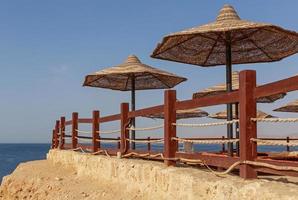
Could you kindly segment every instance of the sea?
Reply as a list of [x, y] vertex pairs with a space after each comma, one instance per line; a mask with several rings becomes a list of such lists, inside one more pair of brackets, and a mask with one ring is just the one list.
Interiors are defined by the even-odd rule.
[[[0, 183], [3, 177], [13, 172], [13, 171], [17, 166], [20, 163], [35, 160], [41, 160], [46, 158], [46, 155], [50, 148], [50, 144], [0, 144]], [[203, 151], [211, 152], [222, 151], [222, 145], [199, 144], [193, 145], [193, 150], [198, 152]], [[257, 148], [259, 152], [278, 152], [285, 151], [287, 148], [280, 146], [262, 146]], [[150, 148], [154, 151], [162, 151], [164, 145], [160, 144], [152, 144]], [[148, 145], [141, 144], [137, 144], [135, 149], [146, 150]], [[102, 146], [102, 148], [112, 148], [116, 146], [107, 144]], [[298, 148], [293, 148], [291, 147], [290, 151], [298, 151]], [[179, 149], [183, 149], [183, 144], [179, 145]]]

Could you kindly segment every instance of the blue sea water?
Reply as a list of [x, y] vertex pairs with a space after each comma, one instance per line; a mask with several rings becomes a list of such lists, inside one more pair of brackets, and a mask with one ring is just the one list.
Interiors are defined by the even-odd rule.
[[19, 163], [28, 161], [44, 159], [46, 158], [46, 154], [50, 148], [50, 144], [0, 144], [0, 183], [3, 177], [4, 176], [10, 174], [16, 167]]
[[[0, 144], [0, 182], [4, 176], [10, 174], [16, 167], [19, 163], [28, 161], [44, 159], [46, 158], [46, 154], [50, 148], [50, 144]], [[194, 145], [194, 151], [205, 151], [212, 152], [221, 151], [222, 147], [221, 145], [212, 145], [208, 144], [204, 145], [198, 144], [200, 145]], [[275, 146], [265, 146], [263, 147], [259, 147], [258, 150], [260, 152], [274, 152], [285, 151], [286, 149], [285, 147]], [[151, 149], [155, 151], [163, 151], [163, 144], [152, 144]], [[141, 144], [137, 144], [135, 149], [143, 150], [147, 150], [147, 145]], [[106, 144], [105, 146], [103, 143], [102, 148], [115, 148], [115, 145]], [[297, 152], [298, 148], [291, 148], [292, 151], [296, 150]], [[182, 149], [182, 145], [179, 145], [179, 148]]]

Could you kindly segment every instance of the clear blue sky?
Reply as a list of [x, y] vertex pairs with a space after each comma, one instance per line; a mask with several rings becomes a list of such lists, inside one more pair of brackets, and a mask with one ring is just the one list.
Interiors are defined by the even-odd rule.
[[[224, 81], [224, 67], [207, 68], [158, 60], [148, 57], [162, 37], [166, 34], [209, 22], [214, 20], [220, 8], [226, 3], [232, 4], [242, 19], [276, 24], [285, 28], [298, 31], [298, 1], [287, 1], [273, 0], [262, 3], [258, 0], [242, 1], [202, 1], [156, 0], [146, 1], [132, 0], [128, 1], [68, 0], [55, 0], [47, 1], [29, 0], [25, 1], [1, 0], [0, 5], [0, 142], [49, 142], [50, 135], [55, 121], [59, 116], [64, 115], [69, 118], [72, 111], [78, 111], [82, 117], [90, 117], [92, 109], [100, 109], [103, 115], [118, 113], [120, 102], [129, 101], [129, 93], [112, 91], [103, 89], [85, 88], [81, 87], [84, 76], [105, 67], [120, 63], [130, 54], [136, 54], [143, 62], [178, 74], [187, 77], [188, 81], [176, 87], [180, 99], [190, 98], [193, 92]], [[264, 64], [240, 65], [233, 67], [237, 70], [250, 69], [257, 70], [258, 82], [263, 83], [281, 79], [298, 73], [298, 55], [294, 55], [279, 62]], [[162, 103], [163, 90], [145, 91], [137, 93], [137, 108]], [[277, 135], [286, 134], [283, 129], [287, 130], [289, 134], [297, 133], [297, 125], [275, 127], [277, 126], [260, 127], [266, 135], [270, 133]], [[291, 116], [284, 114], [270, 112], [272, 109], [298, 97], [297, 93], [292, 93], [285, 98], [271, 105], [258, 105], [261, 109], [280, 116]], [[191, 135], [224, 134], [224, 129], [204, 129], [204, 132], [188, 131]], [[161, 123], [160, 121], [146, 120], [137, 123], [144, 126]], [[206, 108], [208, 112], [218, 111], [224, 107]]]

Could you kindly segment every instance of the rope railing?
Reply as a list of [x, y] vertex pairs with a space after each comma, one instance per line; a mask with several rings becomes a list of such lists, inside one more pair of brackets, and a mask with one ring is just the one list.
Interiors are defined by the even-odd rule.
[[182, 142], [188, 142], [198, 144], [221, 144], [232, 143], [239, 142], [239, 139], [216, 139], [208, 140], [192, 139], [186, 139], [174, 137], [170, 138], [175, 141]]
[[88, 134], [92, 134], [92, 132], [90, 131], [86, 131], [75, 129], [75, 131], [77, 131], [79, 133]]
[[298, 118], [251, 118], [252, 121], [257, 122], [281, 122], [287, 123], [294, 122], [298, 122]]
[[142, 131], [153, 130], [160, 129], [164, 127], [164, 125], [160, 125], [156, 126], [142, 128], [137, 128], [132, 126], [127, 128], [127, 130]]
[[119, 133], [122, 131], [119, 129], [117, 130], [113, 130], [103, 131], [99, 130], [101, 131], [97, 131], [97, 133], [102, 134], [108, 134]]
[[75, 137], [77, 139], [84, 141], [89, 141], [93, 139], [91, 138], [87, 138]]
[[164, 141], [164, 139], [156, 139], [150, 140], [146, 139], [148, 140], [143, 139], [139, 139], [135, 140], [131, 139], [126, 139], [126, 141], [137, 143], [163, 143]]
[[281, 141], [266, 139], [262, 139], [252, 138], [250, 139], [252, 142], [256, 142], [258, 145], [267, 146], [298, 146], [298, 142], [294, 141], [296, 142], [288, 141]]
[[175, 126], [188, 127], [203, 127], [218, 126], [222, 125], [233, 124], [239, 122], [239, 120], [230, 120], [232, 121], [227, 121], [219, 122], [209, 123], [195, 124], [179, 123], [173, 123], [171, 124]]
[[130, 153], [122, 155], [121, 158], [125, 158], [137, 156], [138, 157], [145, 158], [143, 157], [154, 158], [161, 157], [161, 159], [164, 159], [163, 154], [161, 153], [156, 154], [144, 153], [143, 154], [135, 152], [130, 152]]
[[121, 141], [122, 140], [114, 139], [116, 140], [104, 139], [96, 139], [97, 142], [101, 142], [114, 143], [114, 142], [117, 143]]

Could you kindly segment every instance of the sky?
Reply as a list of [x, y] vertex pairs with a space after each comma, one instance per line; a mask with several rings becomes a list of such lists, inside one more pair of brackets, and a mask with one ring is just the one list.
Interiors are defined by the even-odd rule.
[[[120, 102], [130, 102], [130, 92], [121, 92], [104, 89], [82, 87], [84, 76], [100, 69], [118, 64], [124, 61], [128, 55], [133, 54], [137, 55], [143, 63], [187, 77], [188, 81], [181, 84], [175, 88], [179, 99], [190, 99], [193, 92], [200, 90], [225, 81], [225, 68], [221, 66], [208, 68], [166, 61], [150, 58], [150, 55], [160, 40], [167, 34], [213, 21], [221, 7], [225, 4], [232, 4], [241, 18], [259, 22], [266, 22], [278, 25], [291, 30], [298, 31], [298, 1], [291, 0], [287, 1], [271, 0], [269, 4], [257, 0], [243, 1], [236, 0], [232, 1], [189, 0], [185, 1], [173, 0], [153, 0], [147, 1], [131, 0], [127, 1], [67, 0], [54, 0], [48, 1], [28, 0], [24, 1], [8, 0], [0, 0], [0, 143], [41, 143], [50, 142], [51, 132], [57, 119], [64, 115], [68, 120], [73, 112], [79, 112], [80, 117], [91, 117], [92, 110], [100, 110], [102, 116], [119, 113]], [[233, 70], [253, 69], [257, 71], [258, 84], [266, 83], [282, 79], [298, 73], [298, 53], [279, 62], [258, 64], [234, 65]], [[273, 136], [298, 136], [298, 124], [282, 125], [271, 124], [260, 125], [258, 135]], [[137, 108], [142, 108], [163, 103], [163, 90], [137, 91]], [[283, 117], [297, 117], [298, 114], [275, 113], [271, 110], [298, 97], [297, 92], [292, 92], [283, 99], [271, 104], [260, 104], [259, 108], [271, 114]], [[178, 130], [178, 134], [185, 136], [218, 136], [225, 135], [225, 129], [217, 127], [200, 130]], [[163, 122], [159, 120], [137, 119], [137, 126], [153, 126]], [[222, 105], [203, 109], [211, 113], [219, 111], [224, 108]], [[102, 127], [108, 129], [119, 129], [119, 122], [107, 124]], [[187, 122], [193, 123], [213, 121], [208, 119], [194, 119]], [[139, 133], [139, 137], [162, 134], [158, 131], [154, 133]], [[87, 130], [91, 128], [86, 126], [81, 128]]]

